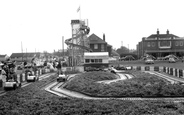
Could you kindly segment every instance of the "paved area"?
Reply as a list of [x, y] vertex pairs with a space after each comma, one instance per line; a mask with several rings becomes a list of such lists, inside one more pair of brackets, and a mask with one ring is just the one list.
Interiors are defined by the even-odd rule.
[[106, 80], [96, 82], [98, 83], [103, 83], [110, 84], [110, 83], [122, 80], [126, 80], [127, 78], [128, 77], [124, 74], [120, 74], [116, 73], [120, 76], [119, 77], [118, 79], [110, 80]]
[[[50, 76], [56, 74], [54, 73], [49, 73], [41, 75], [39, 80], [40, 80], [50, 77]], [[31, 82], [29, 83], [25, 81], [26, 82], [22, 82], [22, 87], [21, 85], [22, 88], [27, 86], [35, 82]], [[7, 91], [4, 91], [3, 87], [0, 87], [0, 96], [1, 96], [7, 93], [5, 92]]]
[[[168, 101], [181, 102], [181, 101], [184, 102], [184, 98], [183, 97], [179, 98], [142, 98], [138, 97], [130, 98], [132, 97], [128, 98], [104, 98], [94, 97], [90, 97], [86, 95], [76, 92], [65, 89], [60, 86], [64, 83], [58, 83], [56, 82], [46, 88], [45, 89], [45, 90], [55, 94], [59, 96], [66, 97], [72, 97], [86, 99], [113, 99], [128, 100], [164, 100]], [[124, 75], [126, 74], [122, 74], [121, 76], [120, 74], [120, 79], [117, 80], [124, 80], [128, 78]], [[159, 73], [156, 75], [160, 75], [170, 77], [166, 75], [161, 73], [155, 72], [153, 73]], [[107, 83], [111, 83], [110, 81], [106, 81]], [[133, 76], [129, 76], [130, 78]], [[111, 80], [114, 82], [116, 81]]]

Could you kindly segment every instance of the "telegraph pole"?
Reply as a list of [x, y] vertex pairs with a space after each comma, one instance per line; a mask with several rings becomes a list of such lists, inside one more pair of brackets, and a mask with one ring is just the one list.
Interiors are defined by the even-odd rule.
[[22, 62], [23, 60], [23, 49], [22, 40], [21, 42], [21, 46], [22, 58]]
[[65, 56], [64, 47], [64, 36], [62, 36], [62, 44], [63, 54], [63, 58]]

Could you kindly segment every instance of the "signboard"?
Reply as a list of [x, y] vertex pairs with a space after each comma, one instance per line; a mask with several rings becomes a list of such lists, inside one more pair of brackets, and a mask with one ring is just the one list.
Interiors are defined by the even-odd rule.
[[159, 40], [170, 40], [171, 38], [172, 37], [168, 38], [159, 38]]

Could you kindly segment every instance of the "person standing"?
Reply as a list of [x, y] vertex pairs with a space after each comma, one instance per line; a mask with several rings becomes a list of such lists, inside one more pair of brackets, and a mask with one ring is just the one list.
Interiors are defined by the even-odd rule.
[[58, 75], [62, 74], [61, 68], [62, 64], [61, 66], [61, 62], [60, 60], [56, 67], [58, 72]]
[[0, 63], [0, 80], [2, 80], [2, 85], [4, 88], [4, 84], [6, 81], [6, 73], [3, 69], [2, 66], [5, 64]]

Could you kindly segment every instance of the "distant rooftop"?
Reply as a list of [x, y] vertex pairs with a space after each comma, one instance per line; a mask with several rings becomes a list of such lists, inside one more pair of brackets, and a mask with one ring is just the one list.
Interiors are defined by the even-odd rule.
[[93, 34], [88, 37], [90, 43], [107, 43], [107, 42], [103, 40], [99, 37], [93, 33]]
[[153, 34], [146, 38], [146, 39], [157, 38], [171, 38], [176, 39], [181, 37], [175, 36], [177, 35], [171, 34], [170, 34], [168, 29], [166, 32], [166, 34], [160, 34], [159, 30], [157, 28], [157, 33], [155, 34]]

